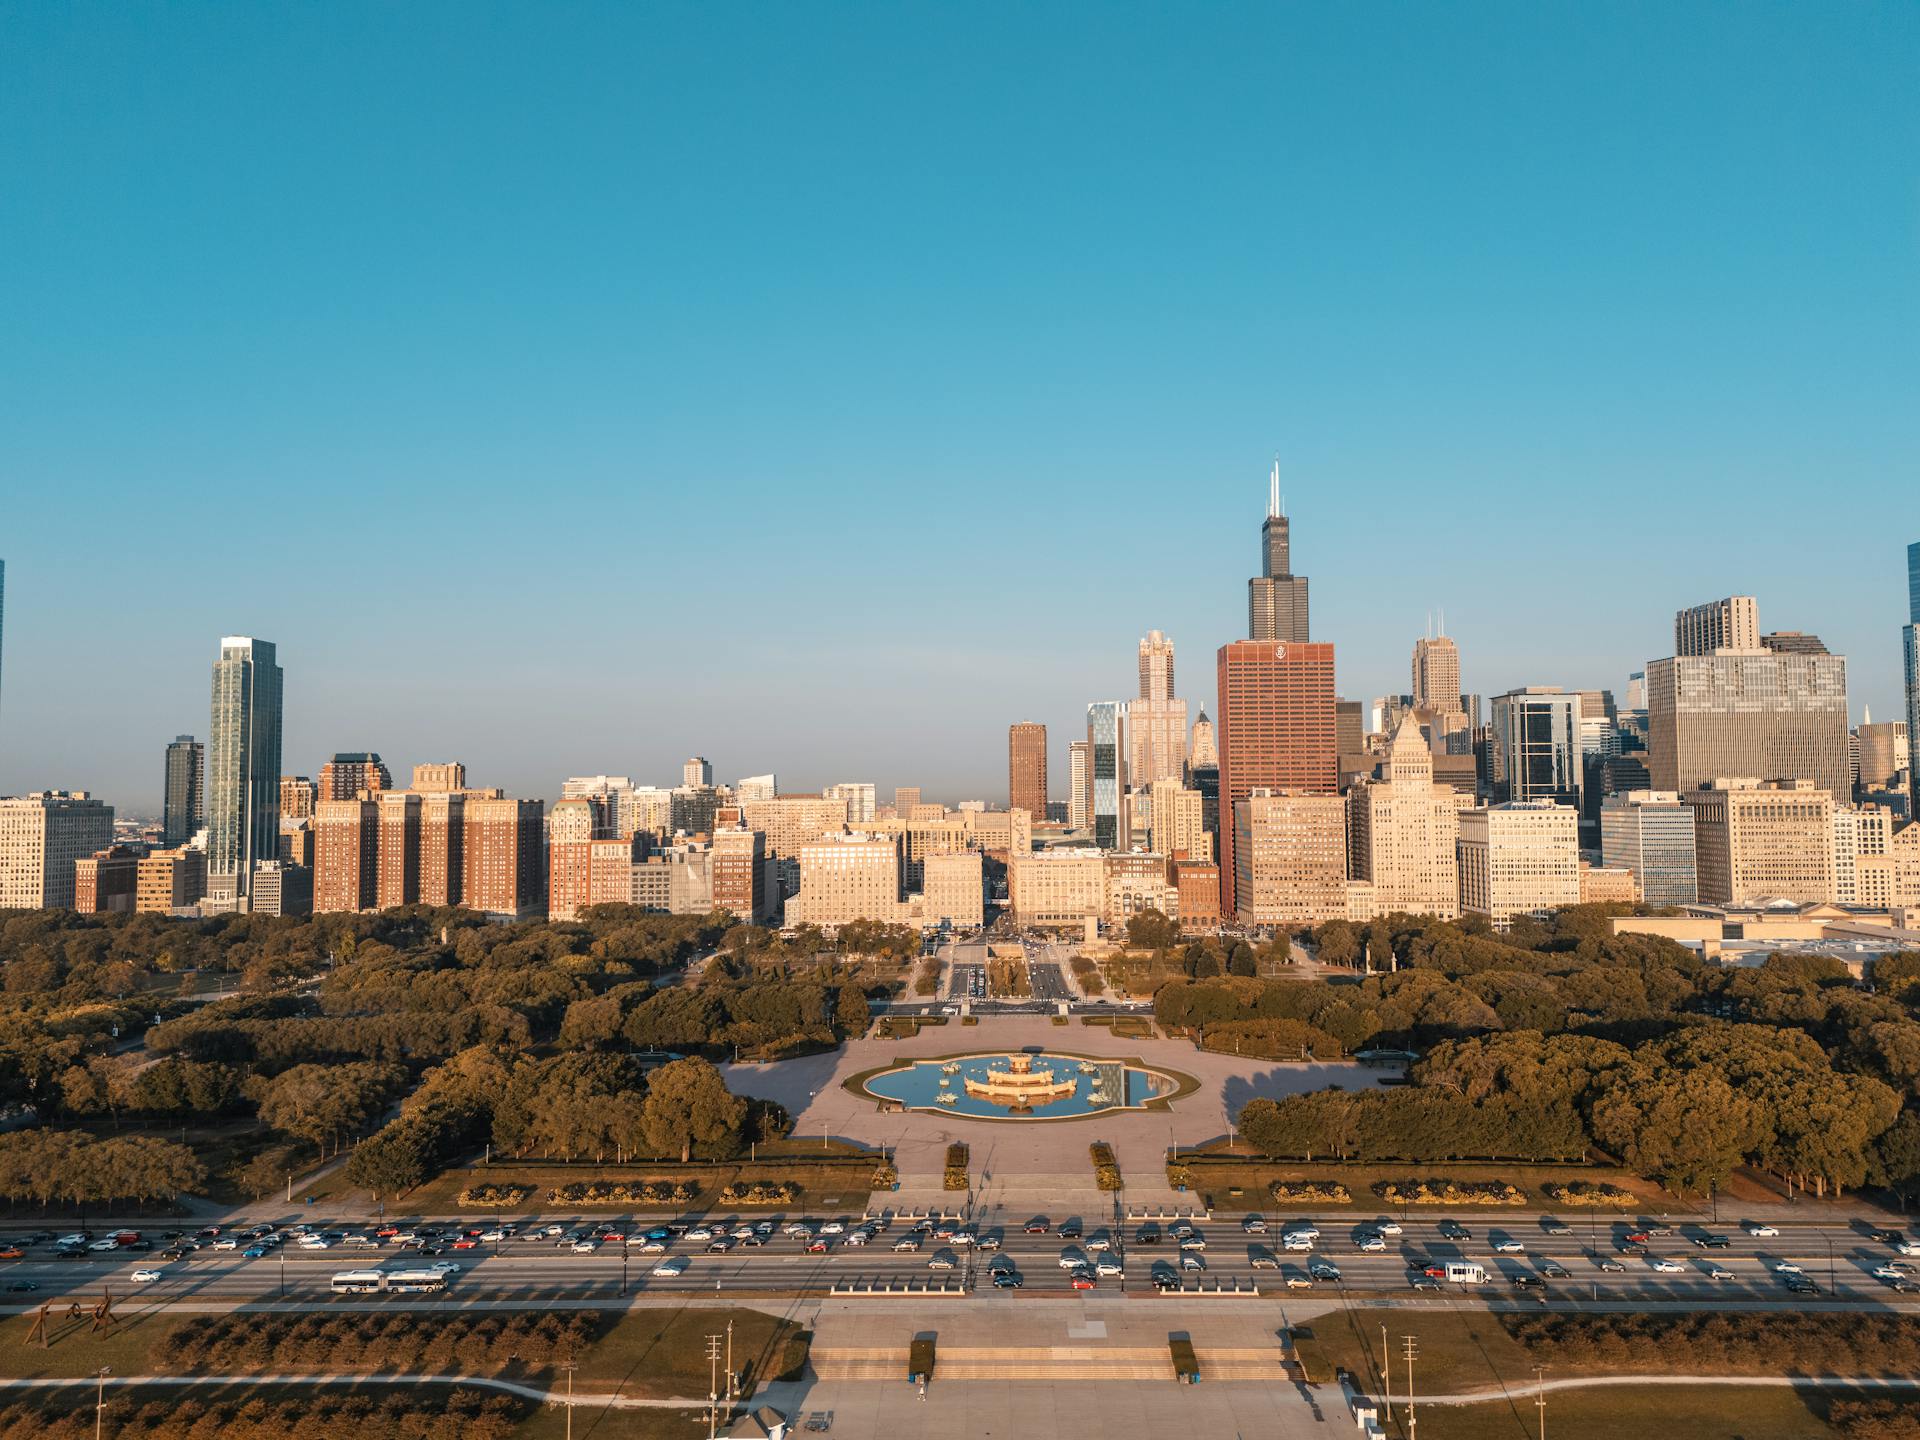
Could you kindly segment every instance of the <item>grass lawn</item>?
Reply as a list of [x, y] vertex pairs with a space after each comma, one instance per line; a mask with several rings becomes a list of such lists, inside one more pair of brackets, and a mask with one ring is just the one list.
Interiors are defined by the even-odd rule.
[[[1685, 1436], [1689, 1440], [1816, 1440], [1836, 1433], [1819, 1417], [1820, 1399], [1788, 1389], [1717, 1387], [1689, 1389], [1650, 1388], [1549, 1392], [1546, 1410], [1547, 1430], [1554, 1440], [1644, 1440], [1651, 1435]], [[1533, 1440], [1539, 1433], [1539, 1414], [1528, 1396], [1485, 1406], [1420, 1406], [1416, 1419], [1420, 1440]], [[1404, 1435], [1404, 1416], [1396, 1405], [1396, 1423], [1388, 1435]]]
[[90, 1375], [106, 1364], [119, 1374], [146, 1373], [150, 1348], [190, 1316], [177, 1317], [158, 1312], [140, 1313], [119, 1299], [115, 1309], [120, 1321], [102, 1336], [91, 1335], [91, 1317], [72, 1322], [65, 1319], [65, 1304], [58, 1305], [50, 1319], [51, 1348], [24, 1344], [33, 1323], [33, 1315], [8, 1316], [0, 1330], [0, 1378], [79, 1377]]
[[1368, 1386], [1378, 1386], [1382, 1318], [1387, 1322], [1393, 1388], [1398, 1393], [1405, 1385], [1401, 1354], [1404, 1335], [1413, 1334], [1419, 1344], [1414, 1376], [1419, 1390], [1434, 1393], [1458, 1393], [1532, 1378], [1532, 1362], [1526, 1349], [1506, 1334], [1497, 1315], [1485, 1312], [1395, 1312], [1348, 1310], [1321, 1315], [1309, 1323], [1325, 1357], [1334, 1366], [1348, 1370]]
[[[581, 1406], [574, 1409], [571, 1433], [575, 1440], [705, 1440], [707, 1425], [706, 1411], [657, 1408], [625, 1410]], [[563, 1406], [541, 1406], [513, 1432], [517, 1440], [563, 1440], [569, 1433]]]
[[[1527, 1192], [1527, 1208], [1557, 1210], [1572, 1218], [1590, 1214], [1606, 1219], [1623, 1214], [1692, 1214], [1697, 1205], [1681, 1202], [1642, 1178], [1614, 1168], [1488, 1163], [1452, 1163], [1431, 1165], [1270, 1162], [1243, 1150], [1231, 1151], [1224, 1147], [1208, 1152], [1183, 1152], [1182, 1160], [1190, 1170], [1193, 1188], [1225, 1204], [1243, 1201], [1250, 1207], [1273, 1204], [1267, 1186], [1277, 1180], [1339, 1183], [1350, 1191], [1352, 1211], [1384, 1213], [1391, 1208], [1371, 1191], [1374, 1183], [1428, 1177], [1470, 1181], [1506, 1180]], [[1631, 1191], [1639, 1203], [1625, 1207], [1577, 1207], [1556, 1205], [1542, 1189], [1549, 1182], [1569, 1183], [1576, 1180], [1611, 1183]], [[1458, 1206], [1462, 1218], [1475, 1213], [1491, 1217], [1523, 1207], [1487, 1206]], [[1451, 1214], [1447, 1205], [1418, 1206], [1420, 1213]], [[1311, 1205], [1305, 1208], [1328, 1209], [1327, 1205]]]
[[[804, 1361], [804, 1347], [799, 1326], [754, 1309], [646, 1308], [624, 1313], [609, 1333], [581, 1358], [574, 1382], [580, 1390], [598, 1389], [645, 1397], [696, 1396], [708, 1393], [711, 1373], [707, 1355], [707, 1335], [726, 1335], [729, 1319], [733, 1325], [733, 1368], [747, 1373], [749, 1384], [776, 1377]], [[564, 1376], [543, 1377], [554, 1389], [564, 1385]]]

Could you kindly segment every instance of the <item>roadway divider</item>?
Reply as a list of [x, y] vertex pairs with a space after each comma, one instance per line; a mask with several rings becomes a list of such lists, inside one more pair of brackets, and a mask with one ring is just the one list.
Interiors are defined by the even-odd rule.
[[1187, 1298], [1258, 1298], [1261, 1293], [1257, 1282], [1234, 1279], [1201, 1280], [1190, 1284], [1183, 1283], [1176, 1289], [1167, 1290], [1131, 1288], [1127, 1292], [1130, 1296], [1155, 1297], [1163, 1294]]
[[969, 1292], [966, 1285], [958, 1280], [924, 1281], [902, 1281], [835, 1282], [828, 1293], [833, 1296], [888, 1297], [966, 1296]]
[[965, 1218], [960, 1214], [928, 1209], [884, 1209], [868, 1210], [863, 1215], [863, 1221], [901, 1222], [909, 1226], [921, 1220], [926, 1220], [936, 1225], [944, 1223], [959, 1225]]
[[1210, 1208], [1130, 1207], [1126, 1211], [1126, 1223], [1149, 1221], [1164, 1222], [1195, 1221], [1212, 1221], [1212, 1212]]

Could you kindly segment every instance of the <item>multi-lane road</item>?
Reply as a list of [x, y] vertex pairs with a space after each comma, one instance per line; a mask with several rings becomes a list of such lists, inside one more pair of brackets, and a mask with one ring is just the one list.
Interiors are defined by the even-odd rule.
[[[1543, 1217], [1457, 1217], [1467, 1235], [1444, 1235], [1437, 1220], [1404, 1220], [1381, 1252], [1358, 1248], [1369, 1221], [1319, 1221], [1320, 1235], [1311, 1253], [1285, 1250], [1281, 1228], [1298, 1222], [1268, 1216], [1266, 1234], [1248, 1233], [1237, 1216], [1197, 1224], [1205, 1251], [1182, 1251], [1171, 1235], [1142, 1244], [1139, 1227], [1086, 1216], [1081, 1240], [1062, 1240], [1056, 1215], [1047, 1234], [1026, 1233], [1027, 1216], [988, 1214], [969, 1227], [1001, 1244], [993, 1253], [926, 1239], [915, 1253], [892, 1248], [907, 1228], [897, 1221], [864, 1247], [836, 1241], [826, 1255], [807, 1253], [802, 1242], [776, 1231], [764, 1246], [709, 1255], [704, 1243], [677, 1238], [666, 1253], [686, 1258], [685, 1272], [670, 1278], [651, 1274], [661, 1257], [613, 1242], [581, 1255], [545, 1237], [522, 1237], [434, 1257], [460, 1266], [448, 1294], [488, 1299], [605, 1299], [628, 1295], [819, 1293], [834, 1285], [949, 1282], [999, 1302], [1013, 1299], [990, 1288], [991, 1267], [1010, 1268], [1023, 1278], [1023, 1296], [1073, 1294], [1063, 1259], [1117, 1260], [1124, 1274], [1096, 1277], [1096, 1293], [1152, 1294], [1156, 1272], [1185, 1285], [1258, 1285], [1264, 1294], [1313, 1285], [1317, 1292], [1410, 1296], [1418, 1264], [1469, 1261], [1484, 1267], [1487, 1280], [1472, 1287], [1437, 1281], [1442, 1292], [1504, 1298], [1799, 1302], [1776, 1266], [1791, 1264], [1826, 1297], [1889, 1302], [1907, 1298], [1872, 1270], [1904, 1261], [1889, 1244], [1871, 1239], [1864, 1226], [1784, 1224], [1779, 1236], [1755, 1236], [1736, 1226], [1676, 1226], [1674, 1235], [1652, 1237], [1643, 1254], [1620, 1249], [1635, 1221], [1568, 1220], [1572, 1234], [1551, 1234]], [[319, 1252], [287, 1246], [256, 1260], [209, 1248], [172, 1263], [124, 1252], [55, 1258], [44, 1244], [0, 1265], [0, 1301], [16, 1306], [96, 1293], [105, 1285], [158, 1298], [224, 1301], [326, 1299], [336, 1271], [430, 1264], [393, 1247], [336, 1246]], [[1706, 1249], [1692, 1242], [1708, 1234], [1727, 1237], [1727, 1248]], [[1513, 1282], [1521, 1274], [1542, 1277], [1542, 1288], [1523, 1290]], [[132, 1273], [158, 1268], [161, 1280], [134, 1285]], [[1338, 1278], [1310, 1274], [1315, 1261], [1336, 1267]], [[935, 1270], [928, 1262], [945, 1251], [955, 1268]], [[627, 1231], [653, 1222], [627, 1219], [608, 1222]], [[1501, 1241], [1525, 1248], [1499, 1251]]]

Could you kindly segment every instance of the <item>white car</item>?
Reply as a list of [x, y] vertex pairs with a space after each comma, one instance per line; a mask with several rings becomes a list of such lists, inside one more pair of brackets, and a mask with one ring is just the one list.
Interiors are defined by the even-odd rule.
[[1782, 1274], [1799, 1275], [1803, 1273], [1802, 1267], [1788, 1261], [1778, 1261], [1772, 1267], [1775, 1273]]
[[927, 1263], [928, 1269], [939, 1270], [953, 1270], [956, 1265], [956, 1258], [951, 1252], [943, 1251], [932, 1256]]
[[458, 1262], [442, 1261], [432, 1263], [428, 1268], [443, 1275], [453, 1275], [461, 1272], [462, 1267]]
[[103, 1253], [117, 1250], [121, 1248], [118, 1241], [110, 1237], [89, 1243], [86, 1248], [90, 1251]]
[[1871, 1272], [1874, 1277], [1887, 1280], [1907, 1279], [1908, 1275], [1904, 1267], [1889, 1264], [1875, 1267]]
[[831, 1220], [822, 1224], [818, 1232], [823, 1235], [839, 1235], [845, 1233], [845, 1226], [843, 1222], [836, 1220]]
[[1070, 1248], [1061, 1251], [1058, 1260], [1058, 1266], [1064, 1270], [1071, 1270], [1088, 1264], [1088, 1258], [1085, 1253], [1075, 1248]]
[[906, 1237], [894, 1243], [892, 1249], [896, 1252], [916, 1252], [920, 1247], [920, 1241], [912, 1237]]
[[714, 1230], [707, 1226], [698, 1226], [688, 1231], [685, 1238], [691, 1242], [706, 1242], [714, 1238]]
[[1104, 1234], [1096, 1234], [1087, 1240], [1085, 1248], [1091, 1252], [1103, 1252], [1109, 1250], [1111, 1247], [1109, 1238]]
[[1728, 1281], [1734, 1278], [1733, 1272], [1717, 1265], [1710, 1265], [1706, 1267], [1705, 1272], [1709, 1278], [1715, 1281]]
[[311, 1250], [323, 1250], [331, 1248], [333, 1243], [322, 1236], [311, 1234], [300, 1237], [299, 1248]]
[[1386, 1251], [1388, 1247], [1384, 1237], [1376, 1234], [1370, 1234], [1362, 1237], [1357, 1241], [1357, 1250], [1368, 1253], [1378, 1253]]
[[239, 1248], [239, 1241], [237, 1237], [231, 1236], [225, 1236], [215, 1239], [210, 1248], [217, 1251], [231, 1251]]
[[1314, 1235], [1303, 1233], [1291, 1233], [1283, 1236], [1283, 1248], [1289, 1251], [1300, 1252], [1311, 1251], [1314, 1247], [1315, 1239]]
[[1749, 1223], [1744, 1227], [1748, 1235], [1755, 1238], [1773, 1238], [1778, 1236], [1779, 1232], [1775, 1226], [1764, 1224]]
[[1667, 1258], [1657, 1258], [1651, 1261], [1652, 1268], [1656, 1271], [1664, 1273], [1683, 1273], [1684, 1267], [1679, 1263]]
[[1119, 1277], [1124, 1275], [1123, 1264], [1117, 1259], [1107, 1256], [1102, 1256], [1098, 1261], [1095, 1268], [1097, 1276], [1106, 1277]]
[[1380, 1223], [1376, 1227], [1381, 1234], [1391, 1236], [1402, 1234], [1402, 1227], [1397, 1221], [1387, 1220]]
[[1920, 1256], [1920, 1242], [1906, 1240], [1902, 1240], [1895, 1243], [1896, 1251], [1904, 1256]]
[[591, 1254], [596, 1252], [599, 1247], [599, 1241], [589, 1238], [574, 1241], [570, 1248], [574, 1254]]
[[1495, 1243], [1493, 1249], [1500, 1253], [1524, 1253], [1525, 1247], [1521, 1241], [1511, 1238], [1506, 1238]]
[[134, 1271], [131, 1278], [134, 1283], [149, 1283], [161, 1280], [163, 1275], [162, 1270], [150, 1268], [142, 1268]]
[[651, 1272], [655, 1277], [668, 1278], [675, 1277], [685, 1272], [689, 1263], [687, 1257], [677, 1256], [662, 1261], [653, 1267]]

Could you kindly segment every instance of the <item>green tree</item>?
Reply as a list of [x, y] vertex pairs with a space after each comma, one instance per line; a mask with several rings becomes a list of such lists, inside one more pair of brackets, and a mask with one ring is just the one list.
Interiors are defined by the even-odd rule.
[[651, 1073], [641, 1113], [641, 1126], [648, 1145], [659, 1154], [679, 1153], [682, 1163], [690, 1159], [695, 1145], [720, 1150], [730, 1141], [737, 1148], [747, 1109], [746, 1101], [730, 1093], [716, 1068], [698, 1057], [670, 1062]]

